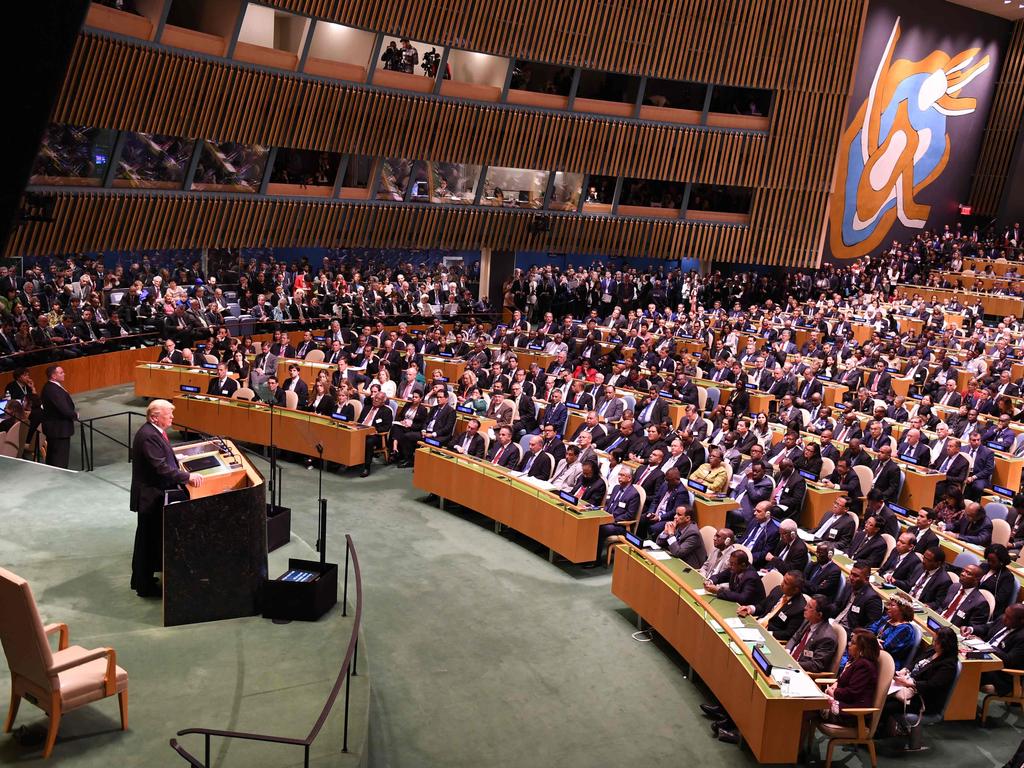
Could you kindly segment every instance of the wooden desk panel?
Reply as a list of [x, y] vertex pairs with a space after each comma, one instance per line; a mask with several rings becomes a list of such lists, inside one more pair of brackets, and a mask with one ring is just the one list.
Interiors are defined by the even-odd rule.
[[613, 520], [604, 510], [581, 510], [576, 514], [554, 495], [536, 488], [513, 477], [505, 471], [490, 464], [448, 451], [425, 446], [417, 449], [413, 481], [415, 487], [471, 509], [530, 537], [571, 561], [576, 563], [592, 561], [596, 556], [599, 525]]
[[[273, 432], [274, 442], [278, 449], [313, 457], [319, 456], [315, 446], [319, 443], [324, 446], [323, 459], [346, 466], [362, 464], [365, 459], [365, 437], [376, 431], [368, 427], [340, 422], [324, 416], [282, 408], [273, 408]], [[210, 396], [179, 396], [174, 398], [176, 425], [268, 447], [270, 443], [271, 409], [267, 405]]]
[[136, 366], [134, 373], [135, 393], [136, 397], [172, 399], [182, 394], [181, 385], [199, 387], [199, 392], [205, 394], [210, 381], [216, 377], [216, 370], [185, 366], [157, 364], [143, 364]]
[[[692, 590], [700, 586], [700, 576], [694, 572], [686, 573], [680, 560], [652, 561], [633, 547], [622, 545], [617, 547], [612, 580], [612, 593], [632, 608], [649, 623], [687, 660], [729, 713], [758, 761], [766, 763], [795, 763], [799, 746], [800, 728], [804, 712], [822, 708], [826, 697], [786, 698], [753, 667], [747, 652], [732, 643], [729, 636], [715, 631], [708, 620], [713, 619], [724, 627], [724, 619], [735, 617], [735, 604], [717, 600], [712, 606], [699, 598]], [[793, 660], [778, 641], [768, 635], [765, 642], [766, 654], [775, 664], [796, 666]], [[743, 621], [753, 627], [753, 619]]]

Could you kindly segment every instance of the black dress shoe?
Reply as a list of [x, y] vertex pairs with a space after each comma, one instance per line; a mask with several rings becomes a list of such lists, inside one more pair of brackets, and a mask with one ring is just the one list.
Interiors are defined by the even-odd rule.
[[365, 478], [369, 476], [370, 474], [370, 470], [365, 468], [360, 472], [360, 477]]
[[728, 718], [724, 718], [712, 722], [711, 727], [712, 732], [717, 736], [718, 733], [721, 729], [730, 730], [735, 727], [734, 723]]
[[411, 462], [406, 461], [402, 461], [397, 464], [398, 468], [410, 468], [413, 466]]
[[702, 704], [699, 705], [701, 710], [705, 716], [718, 720], [725, 718], [727, 714], [721, 706], [716, 704]]
[[155, 598], [162, 597], [162, 591], [156, 583], [152, 584], [136, 590], [137, 596], [144, 598]]
[[718, 729], [718, 740], [724, 742], [734, 744], [740, 744], [740, 737], [737, 731], [728, 729], [723, 727]]

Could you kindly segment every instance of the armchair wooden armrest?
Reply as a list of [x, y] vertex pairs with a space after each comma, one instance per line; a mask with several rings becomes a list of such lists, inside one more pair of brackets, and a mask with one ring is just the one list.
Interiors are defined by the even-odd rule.
[[[817, 685], [824, 687], [826, 687], [833, 684], [837, 682], [837, 678], [830, 676], [824, 676], [820, 677], [812, 678]], [[827, 675], [830, 673], [819, 673], [823, 675]]]
[[69, 631], [67, 623], [55, 623], [44, 626], [44, 632], [47, 637], [53, 633], [59, 631], [58, 647], [57, 650], [64, 650], [68, 647], [69, 639]]
[[869, 729], [867, 723], [867, 719], [871, 714], [881, 711], [877, 708], [841, 708], [841, 714], [848, 715], [854, 715], [857, 719], [857, 724], [858, 738], [863, 740], [868, 738]]
[[88, 652], [83, 656], [55, 666], [50, 668], [48, 672], [54, 675], [83, 664], [103, 657], [107, 657], [107, 667], [104, 677], [105, 696], [112, 696], [116, 691], [116, 651], [111, 648], [97, 648]]
[[822, 671], [824, 672], [806, 672], [807, 676], [816, 681], [820, 679], [830, 678], [834, 680], [834, 674], [831, 672]]
[[1012, 678], [1012, 687], [1011, 696], [1015, 699], [1024, 699], [1024, 674], [1024, 670], [1005, 668], [999, 671], [1009, 674]]

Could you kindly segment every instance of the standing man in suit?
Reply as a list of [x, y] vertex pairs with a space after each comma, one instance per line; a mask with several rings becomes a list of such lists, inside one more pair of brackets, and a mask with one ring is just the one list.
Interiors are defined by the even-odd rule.
[[369, 477], [375, 449], [380, 448], [380, 435], [388, 435], [393, 422], [393, 413], [387, 403], [387, 397], [383, 392], [379, 391], [374, 394], [371, 406], [360, 420], [360, 424], [374, 428], [375, 432], [365, 437], [365, 457], [363, 469], [359, 477]]
[[74, 422], [78, 420], [78, 414], [71, 396], [64, 387], [65, 371], [60, 365], [49, 365], [46, 370], [47, 381], [41, 390], [42, 422], [43, 432], [47, 439], [47, 449], [46, 464], [65, 469], [69, 466], [70, 440], [74, 433]]
[[970, 433], [967, 454], [973, 462], [972, 468], [965, 481], [965, 490], [964, 495], [976, 501], [980, 499], [982, 492], [991, 485], [994, 469], [994, 452], [986, 446], [982, 445], [982, 435], [978, 430], [974, 430]]
[[162, 515], [165, 491], [178, 489], [184, 482], [193, 487], [200, 487], [203, 479], [201, 475], [181, 470], [166, 433], [173, 421], [174, 404], [158, 398], [149, 404], [146, 411], [147, 421], [134, 435], [132, 451], [132, 478], [130, 492], [130, 508], [138, 515], [132, 564], [131, 588], [142, 598], [161, 595], [153, 573], [161, 568], [162, 556]]

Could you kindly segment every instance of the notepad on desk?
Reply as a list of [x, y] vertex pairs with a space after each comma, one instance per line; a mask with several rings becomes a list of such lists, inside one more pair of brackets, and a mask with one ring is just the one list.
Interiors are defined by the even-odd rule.
[[755, 643], [761, 642], [765, 638], [759, 629], [750, 627], [741, 627], [735, 629], [737, 635], [742, 642]]
[[672, 555], [668, 552], [661, 550], [656, 551], [651, 551], [650, 554], [654, 559], [661, 561], [670, 560], [672, 559]]

